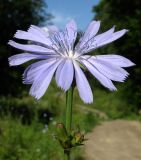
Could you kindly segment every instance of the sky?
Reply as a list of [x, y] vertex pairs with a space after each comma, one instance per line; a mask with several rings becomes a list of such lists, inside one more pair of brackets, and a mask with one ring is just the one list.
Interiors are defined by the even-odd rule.
[[60, 28], [63, 29], [65, 25], [69, 20], [74, 19], [76, 22], [80, 30], [84, 30], [88, 25], [94, 16], [94, 13], [92, 13], [92, 7], [97, 4], [101, 0], [46, 0], [48, 7], [48, 12], [52, 14], [55, 18], [51, 21]]

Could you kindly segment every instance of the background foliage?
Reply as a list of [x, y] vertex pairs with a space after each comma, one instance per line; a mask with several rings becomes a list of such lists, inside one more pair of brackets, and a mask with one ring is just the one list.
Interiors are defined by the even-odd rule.
[[18, 52], [7, 45], [8, 41], [13, 38], [13, 36], [15, 33], [17, 29], [25, 30], [32, 24], [38, 25], [44, 22], [49, 22], [49, 21], [52, 16], [47, 11], [47, 4], [43, 1], [45, 0], [22, 0], [24, 1], [18, 0], [0, 0], [0, 23], [1, 21], [0, 29], [1, 33], [0, 40], [0, 54], [1, 52], [0, 61], [0, 76], [1, 74], [0, 82], [0, 94], [7, 95], [11, 94], [14, 95], [16, 94], [20, 95], [20, 94], [23, 89], [21, 83], [21, 76], [23, 71], [23, 67], [22, 66], [18, 67], [18, 71], [17, 72], [13, 66], [13, 68], [9, 68], [7, 58], [11, 55], [15, 54]]
[[141, 52], [140, 54], [141, 48], [141, 27], [140, 29], [141, 23], [141, 1], [139, 0], [101, 0], [99, 4], [97, 6], [93, 7], [93, 12], [97, 15], [93, 18], [96, 19], [100, 19], [102, 22], [102, 26], [101, 31], [104, 31], [116, 24], [116, 30], [122, 29], [125, 28], [129, 30], [129, 32], [122, 38], [113, 43], [113, 45], [108, 45], [97, 51], [100, 53], [115, 53], [120, 54], [132, 60], [136, 65], [136, 66], [130, 69], [129, 70], [129, 71], [131, 75], [129, 79], [125, 84], [126, 85], [124, 91], [121, 93], [123, 93], [123, 97], [131, 104], [135, 104], [140, 110], [141, 106], [141, 56]]

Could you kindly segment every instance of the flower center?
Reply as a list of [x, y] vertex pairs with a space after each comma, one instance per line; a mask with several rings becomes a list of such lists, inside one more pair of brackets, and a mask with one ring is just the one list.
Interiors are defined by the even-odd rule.
[[71, 58], [75, 57], [74, 56], [73, 51], [69, 51], [68, 53], [68, 57]]
[[61, 55], [65, 58], [70, 59], [77, 59], [78, 57], [75, 53], [75, 51], [74, 53], [71, 49], [68, 53], [67, 51], [64, 55]]
[[66, 58], [71, 59], [76, 59], [77, 57], [73, 51], [72, 50], [68, 52], [67, 55], [66, 57], [65, 55]]

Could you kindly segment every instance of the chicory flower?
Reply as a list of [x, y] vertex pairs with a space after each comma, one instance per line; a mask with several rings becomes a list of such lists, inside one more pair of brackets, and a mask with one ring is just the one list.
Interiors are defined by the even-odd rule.
[[43, 96], [49, 85], [54, 75], [55, 76], [56, 82], [59, 87], [66, 91], [70, 88], [74, 79], [76, 80], [76, 85], [80, 96], [82, 100], [86, 103], [93, 103], [93, 96], [91, 88], [85, 75], [83, 71], [83, 66], [105, 87], [112, 91], [116, 89], [112, 81], [123, 82], [127, 77], [129, 75], [128, 72], [123, 69], [123, 67], [129, 67], [135, 65], [131, 61], [124, 57], [119, 55], [96, 55], [94, 56], [86, 54], [96, 49], [112, 42], [123, 36], [127, 31], [126, 29], [114, 32], [114, 27], [103, 33], [98, 35], [96, 35], [100, 27], [100, 21], [92, 21], [84, 34], [76, 45], [74, 45], [76, 41], [77, 35], [77, 28], [76, 24], [72, 19], [66, 26], [64, 31], [59, 31], [57, 27], [53, 26], [47, 28], [47, 32], [43, 29], [33, 25], [29, 28], [27, 32], [18, 30], [14, 36], [15, 38], [20, 39], [27, 40], [31, 42], [30, 44], [20, 44], [10, 40], [8, 44], [16, 48], [24, 51], [23, 53], [12, 56], [9, 58], [9, 62], [10, 66], [14, 66], [19, 65], [31, 60], [38, 60], [38, 62], [35, 62], [27, 67], [23, 74], [23, 82], [26, 84], [32, 84], [30, 91], [30, 95], [34, 96], [35, 98], [39, 99]]

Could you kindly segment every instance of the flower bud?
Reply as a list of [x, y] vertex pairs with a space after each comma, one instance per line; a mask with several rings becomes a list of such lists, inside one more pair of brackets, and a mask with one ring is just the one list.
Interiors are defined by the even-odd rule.
[[84, 135], [79, 132], [75, 133], [75, 143], [80, 143], [81, 144], [84, 140]]
[[60, 141], [64, 142], [67, 141], [68, 137], [66, 129], [63, 123], [58, 123], [57, 126], [57, 137]]

